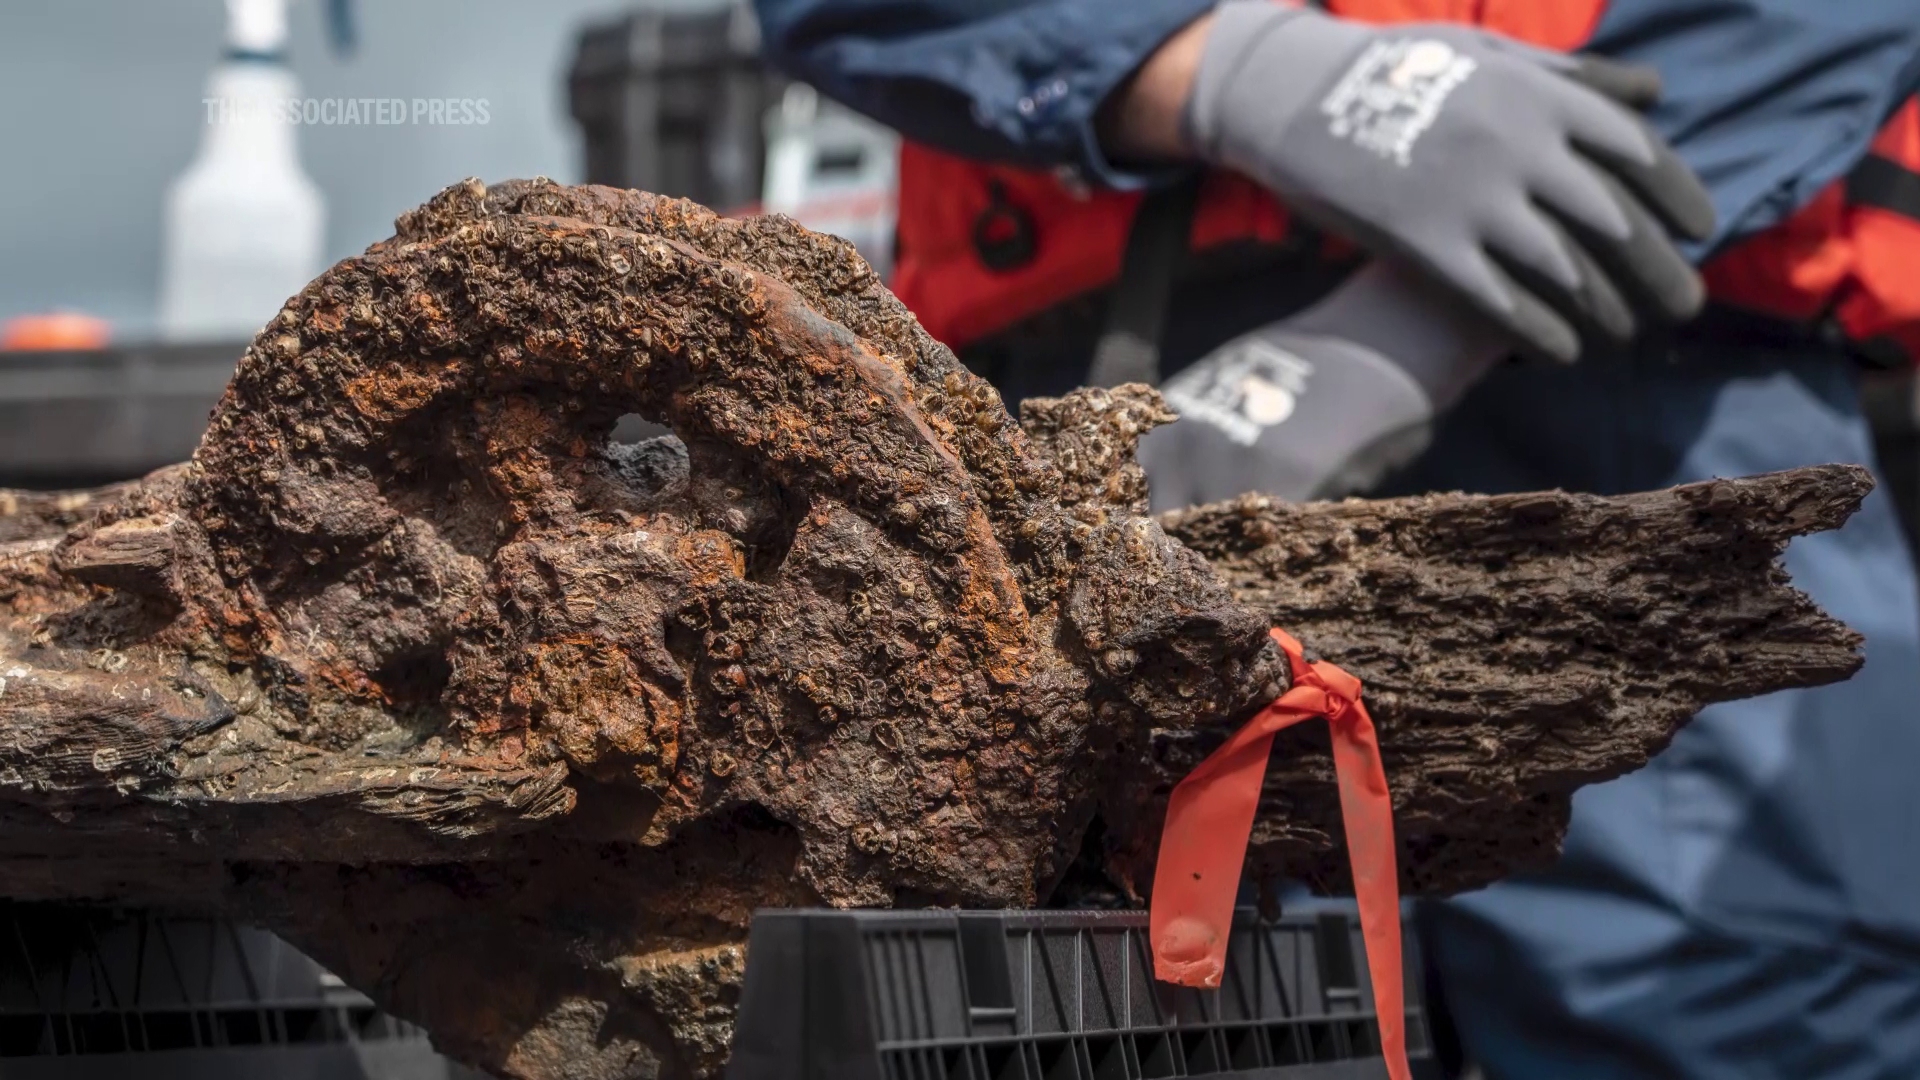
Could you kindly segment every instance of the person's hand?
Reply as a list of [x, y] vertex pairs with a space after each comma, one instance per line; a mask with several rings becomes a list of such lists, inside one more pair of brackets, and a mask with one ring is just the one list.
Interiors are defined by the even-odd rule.
[[1183, 371], [1161, 389], [1180, 420], [1144, 435], [1137, 455], [1148, 476], [1150, 507], [1157, 512], [1259, 492], [1294, 502], [1337, 497], [1370, 489], [1391, 469], [1410, 460], [1428, 445], [1433, 409], [1417, 387], [1384, 358], [1336, 339], [1290, 334], [1275, 328], [1241, 337]]
[[1256, 492], [1299, 501], [1365, 492], [1428, 445], [1431, 422], [1511, 349], [1505, 334], [1402, 269], [1376, 262], [1306, 312], [1234, 340], [1174, 376], [1160, 389], [1180, 420], [1143, 436], [1138, 455], [1148, 475], [1151, 506], [1159, 511]]
[[1375, 26], [1264, 0], [1223, 4], [1208, 21], [1203, 44], [1188, 37], [1169, 44], [1195, 67], [1183, 119], [1191, 152], [1262, 182], [1305, 217], [1425, 271], [1511, 333], [1526, 351], [1566, 361], [1577, 358], [1584, 340], [1627, 341], [1647, 320], [1681, 320], [1697, 312], [1705, 296], [1699, 277], [1677, 250], [1669, 232], [1700, 240], [1712, 231], [1714, 214], [1706, 192], [1680, 159], [1621, 102], [1642, 106], [1658, 95], [1658, 78], [1646, 69], [1547, 52], [1465, 25], [1427, 23]]

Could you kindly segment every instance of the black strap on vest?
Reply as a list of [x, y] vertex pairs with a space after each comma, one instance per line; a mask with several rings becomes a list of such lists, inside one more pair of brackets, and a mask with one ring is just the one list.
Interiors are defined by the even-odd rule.
[[1846, 196], [1849, 203], [1875, 207], [1920, 221], [1920, 174], [1890, 159], [1877, 155], [1867, 155], [1848, 175], [1846, 181]]
[[1109, 306], [1087, 380], [1090, 386], [1111, 387], [1134, 381], [1158, 386], [1161, 376], [1160, 350], [1173, 281], [1189, 249], [1187, 243], [1198, 206], [1202, 177], [1198, 172], [1171, 186], [1151, 191], [1141, 201], [1131, 225], [1120, 272], [1110, 295]]

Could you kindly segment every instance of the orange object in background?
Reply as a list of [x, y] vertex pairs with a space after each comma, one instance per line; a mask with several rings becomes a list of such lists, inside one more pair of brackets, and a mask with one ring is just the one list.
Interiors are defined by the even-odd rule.
[[0, 325], [0, 351], [57, 351], [102, 349], [111, 340], [111, 326], [105, 320], [75, 312], [53, 312], [15, 317]]

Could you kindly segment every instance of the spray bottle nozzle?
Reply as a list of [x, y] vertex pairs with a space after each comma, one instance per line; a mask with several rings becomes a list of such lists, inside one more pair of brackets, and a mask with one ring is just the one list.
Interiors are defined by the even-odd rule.
[[326, 19], [330, 43], [336, 56], [343, 58], [351, 56], [356, 49], [358, 36], [352, 0], [327, 0]]

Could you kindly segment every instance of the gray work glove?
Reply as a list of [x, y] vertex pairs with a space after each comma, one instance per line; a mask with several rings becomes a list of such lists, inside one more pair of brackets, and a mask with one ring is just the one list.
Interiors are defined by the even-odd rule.
[[1713, 206], [1696, 177], [1622, 102], [1642, 108], [1658, 95], [1658, 76], [1647, 69], [1548, 52], [1466, 25], [1428, 23], [1373, 26], [1265, 0], [1223, 3], [1207, 40], [1185, 116], [1188, 136], [1199, 156], [1265, 184], [1303, 216], [1361, 243], [1376, 254], [1417, 265], [1509, 331], [1525, 351], [1568, 362], [1578, 357], [1583, 341], [1627, 342], [1644, 322], [1682, 319], [1696, 313], [1704, 299], [1703, 285], [1668, 233], [1704, 240], [1714, 226]]
[[1235, 339], [1173, 377], [1160, 389], [1180, 419], [1143, 437], [1138, 455], [1148, 475], [1152, 509], [1159, 511], [1256, 492], [1299, 501], [1361, 493], [1426, 447], [1433, 419], [1511, 350], [1503, 332], [1406, 269], [1379, 262], [1364, 268], [1322, 302], [1294, 317]]

